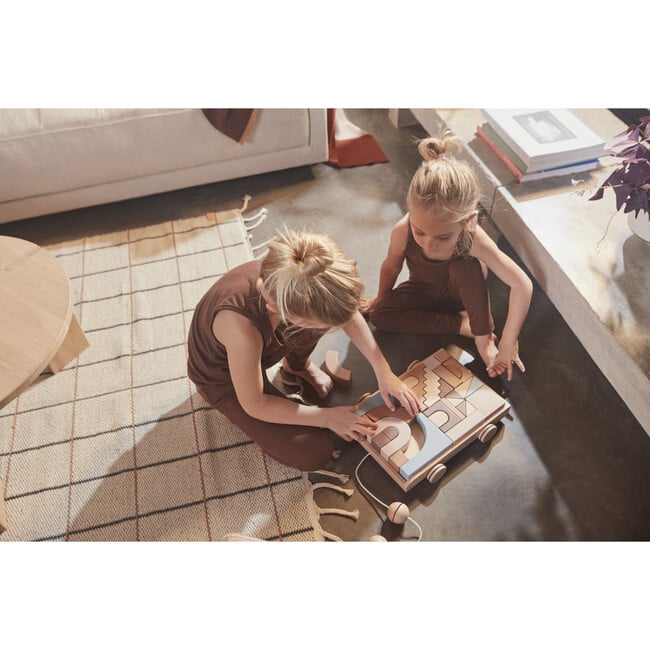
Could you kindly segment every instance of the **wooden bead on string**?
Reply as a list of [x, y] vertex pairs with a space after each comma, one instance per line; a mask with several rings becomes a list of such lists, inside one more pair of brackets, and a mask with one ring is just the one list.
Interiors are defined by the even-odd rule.
[[396, 524], [400, 525], [406, 522], [410, 514], [410, 510], [406, 504], [401, 502], [392, 502], [388, 507], [387, 512], [387, 516], [390, 521]]

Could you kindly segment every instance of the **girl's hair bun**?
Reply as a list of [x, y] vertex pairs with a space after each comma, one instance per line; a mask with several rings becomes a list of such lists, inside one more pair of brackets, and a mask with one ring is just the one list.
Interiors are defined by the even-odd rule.
[[260, 274], [265, 290], [277, 306], [283, 321], [289, 321], [291, 316], [311, 319], [328, 326], [344, 325], [358, 311], [363, 292], [363, 285], [359, 277], [355, 261], [347, 258], [338, 244], [328, 236], [306, 231], [298, 232], [286, 229], [267, 244], [269, 250], [261, 261]]
[[308, 277], [312, 277], [324, 272], [332, 265], [334, 258], [331, 248], [319, 240], [303, 238], [296, 238], [292, 243], [291, 256], [290, 260], [295, 266], [298, 273]]
[[439, 137], [431, 137], [423, 139], [418, 142], [418, 152], [425, 161], [431, 161], [444, 159], [449, 156], [452, 157], [454, 153], [458, 154], [461, 150], [460, 142], [457, 137], [446, 131]]
[[451, 222], [459, 222], [465, 220], [477, 209], [479, 198], [479, 188], [477, 176], [468, 162], [463, 159], [460, 140], [452, 132], [445, 130], [437, 137], [429, 137], [418, 142], [418, 151], [424, 160], [415, 172], [410, 184], [407, 196], [407, 204], [417, 203], [428, 210], [435, 210], [436, 217]]

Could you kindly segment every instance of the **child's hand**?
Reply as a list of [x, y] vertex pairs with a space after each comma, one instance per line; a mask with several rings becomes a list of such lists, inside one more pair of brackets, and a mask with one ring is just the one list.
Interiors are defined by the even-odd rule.
[[370, 310], [374, 307], [374, 303], [376, 302], [376, 298], [363, 298], [360, 305], [359, 310], [361, 314], [365, 316], [369, 314]]
[[497, 345], [497, 339], [494, 333], [489, 333], [491, 334], [476, 336], [474, 340], [477, 350], [483, 360], [488, 371], [489, 376], [493, 377], [500, 373], [493, 370], [491, 375], [490, 371], [493, 367], [499, 352]]
[[391, 411], [395, 410], [395, 405], [390, 396], [395, 397], [399, 402], [409, 413], [414, 418], [423, 408], [414, 392], [398, 377], [391, 372], [378, 379], [379, 391], [385, 403]]
[[525, 367], [518, 354], [518, 341], [515, 341], [514, 344], [509, 344], [502, 339], [499, 343], [499, 351], [493, 363], [488, 368], [488, 372], [489, 376], [494, 377], [502, 374], [506, 371], [508, 381], [512, 381], [513, 371], [513, 365], [517, 366], [521, 372], [525, 372]]
[[358, 406], [349, 406], [333, 407], [322, 409], [326, 412], [325, 422], [325, 426], [333, 431], [346, 441], [367, 439], [375, 434], [377, 425], [368, 419], [354, 413]]

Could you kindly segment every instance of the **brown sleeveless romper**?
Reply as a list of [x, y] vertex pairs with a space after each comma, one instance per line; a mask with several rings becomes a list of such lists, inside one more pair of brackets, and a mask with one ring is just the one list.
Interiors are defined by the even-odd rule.
[[331, 431], [314, 427], [270, 423], [249, 416], [238, 402], [230, 376], [226, 348], [213, 336], [212, 325], [216, 315], [222, 308], [236, 311], [251, 321], [259, 331], [263, 341], [261, 364], [265, 393], [285, 397], [269, 382], [264, 370], [286, 357], [291, 368], [298, 369], [304, 368], [323, 331], [302, 329], [284, 338], [280, 327], [274, 332], [265, 304], [257, 287], [260, 270], [260, 261], [252, 261], [234, 268], [218, 279], [200, 300], [193, 315], [188, 337], [188, 376], [195, 384], [200, 395], [215, 408], [225, 415], [268, 454], [279, 462], [306, 471], [321, 469], [331, 459], [338, 437]]
[[409, 223], [405, 253], [406, 264], [409, 271], [409, 279], [390, 291], [369, 313], [370, 320], [379, 330], [420, 334], [458, 334], [462, 320], [458, 312], [464, 310], [468, 312], [471, 328], [474, 335], [484, 335], [495, 331], [486, 283], [478, 258], [456, 256], [446, 261], [429, 260], [414, 240]]

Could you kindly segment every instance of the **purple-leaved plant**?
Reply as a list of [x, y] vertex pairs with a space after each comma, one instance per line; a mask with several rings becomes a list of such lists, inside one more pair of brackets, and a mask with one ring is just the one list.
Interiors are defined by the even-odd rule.
[[624, 213], [635, 211], [635, 219], [641, 212], [645, 212], [650, 217], [649, 203], [650, 185], [650, 116], [641, 117], [638, 124], [631, 125], [623, 132], [615, 137], [623, 139], [614, 144], [605, 154], [621, 159], [621, 163], [603, 183], [596, 192], [589, 200], [597, 200], [603, 198], [606, 187], [611, 187], [615, 194], [617, 212], [624, 206]]

